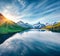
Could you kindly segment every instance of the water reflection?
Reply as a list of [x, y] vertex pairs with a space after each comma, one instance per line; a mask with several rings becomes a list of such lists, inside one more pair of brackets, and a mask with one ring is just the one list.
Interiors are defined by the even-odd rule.
[[16, 34], [12, 36], [8, 39], [2, 44], [0, 46], [0, 56], [60, 56], [60, 36], [59, 38], [60, 34], [60, 33], [55, 33], [47, 31], [31, 30], [27, 31], [26, 31], [22, 33], [16, 33]]
[[1, 44], [10, 37], [16, 33], [10, 33], [8, 34], [0, 34], [0, 44]]

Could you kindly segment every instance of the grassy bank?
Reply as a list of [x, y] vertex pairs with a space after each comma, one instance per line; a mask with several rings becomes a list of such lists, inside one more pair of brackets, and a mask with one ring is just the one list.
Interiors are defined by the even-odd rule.
[[43, 28], [41, 29], [46, 29], [51, 31], [54, 32], [60, 32], [60, 22], [57, 23], [53, 25], [46, 26]]

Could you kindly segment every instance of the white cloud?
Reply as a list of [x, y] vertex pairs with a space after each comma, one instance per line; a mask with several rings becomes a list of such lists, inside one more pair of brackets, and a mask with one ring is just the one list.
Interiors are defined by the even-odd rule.
[[17, 7], [13, 5], [9, 5], [5, 6], [2, 10], [1, 13], [7, 17], [7, 18], [16, 22], [18, 21], [18, 7]]
[[41, 7], [43, 7], [43, 5], [49, 0], [44, 0], [40, 3], [38, 3], [38, 5], [34, 8], [37, 9]]
[[26, 6], [26, 2], [23, 0], [18, 0], [18, 1], [24, 8]]
[[33, 8], [34, 4], [35, 3], [28, 5], [30, 6], [26, 6], [28, 7], [21, 12], [19, 12], [19, 7], [18, 7], [13, 3], [14, 4], [7, 5], [2, 9], [1, 13], [7, 17], [7, 18], [16, 22], [17, 22], [21, 20], [25, 17], [31, 16], [33, 14], [28, 12]]

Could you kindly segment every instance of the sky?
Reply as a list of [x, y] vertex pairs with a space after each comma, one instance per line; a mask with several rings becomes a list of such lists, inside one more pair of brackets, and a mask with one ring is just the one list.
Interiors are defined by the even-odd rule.
[[1, 13], [6, 17], [11, 20], [15, 22], [22, 21], [26, 23], [35, 24], [33, 23], [39, 22], [43, 23], [47, 23], [60, 22], [60, 0], [0, 0], [0, 13]]

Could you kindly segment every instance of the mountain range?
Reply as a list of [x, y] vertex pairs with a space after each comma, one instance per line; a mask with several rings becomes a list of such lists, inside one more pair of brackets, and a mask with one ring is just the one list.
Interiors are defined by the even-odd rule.
[[0, 13], [0, 34], [11, 33], [16, 32], [20, 31], [19, 32], [24, 30], [27, 29], [39, 29], [45, 26], [46, 25], [42, 24], [39, 22], [33, 25], [29, 24], [30, 23], [25, 23], [22, 21], [20, 21], [16, 23], [10, 20], [4, 16]]
[[35, 29], [40, 29], [46, 26], [44, 25], [46, 24], [43, 24], [39, 22], [33, 25], [34, 30]]
[[8, 19], [0, 13], [0, 34], [3, 34], [16, 32], [25, 30], [26, 29], [22, 27], [17, 25], [16, 23]]
[[50, 23], [46, 24], [43, 24], [39, 22], [36, 23], [32, 25], [28, 23], [24, 23], [23, 21], [20, 21], [16, 23], [8, 19], [0, 13], [0, 34], [3, 34], [16, 32], [20, 32], [27, 29], [46, 29], [57, 32], [60, 32], [60, 22], [55, 22], [52, 24], [48, 24]]
[[19, 21], [17, 24], [22, 27], [32, 29], [30, 28], [35, 29], [40, 29], [46, 26], [44, 25], [46, 24], [42, 24], [39, 22], [37, 23], [32, 25], [28, 23], [24, 23], [23, 21]]
[[19, 21], [18, 23], [17, 21], [17, 25], [18, 25], [25, 28], [29, 28], [30, 29], [34, 27], [32, 25], [28, 23], [24, 23], [23, 21]]

